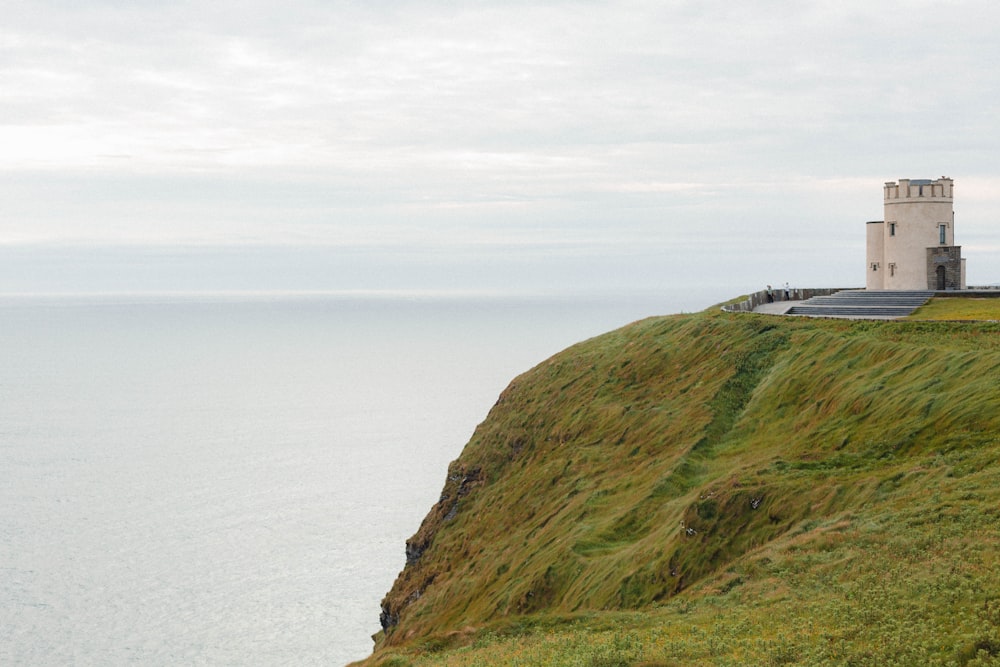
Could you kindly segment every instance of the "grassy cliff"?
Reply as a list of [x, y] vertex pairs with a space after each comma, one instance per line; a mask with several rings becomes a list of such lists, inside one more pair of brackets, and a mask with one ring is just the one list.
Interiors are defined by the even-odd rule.
[[372, 665], [452, 665], [998, 664], [1000, 631], [1000, 325], [995, 323], [859, 322], [711, 312], [651, 318], [576, 345], [513, 380], [448, 472], [441, 497], [407, 545], [407, 565], [386, 597]]

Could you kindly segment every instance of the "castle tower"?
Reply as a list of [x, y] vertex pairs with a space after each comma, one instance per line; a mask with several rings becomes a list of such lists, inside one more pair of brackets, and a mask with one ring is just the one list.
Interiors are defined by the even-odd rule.
[[953, 180], [942, 176], [939, 180], [919, 179], [901, 179], [897, 182], [886, 182], [884, 188], [884, 220], [867, 223], [867, 269], [866, 288], [872, 290], [940, 290], [961, 289], [965, 288], [964, 261], [961, 257], [961, 247], [954, 244]]

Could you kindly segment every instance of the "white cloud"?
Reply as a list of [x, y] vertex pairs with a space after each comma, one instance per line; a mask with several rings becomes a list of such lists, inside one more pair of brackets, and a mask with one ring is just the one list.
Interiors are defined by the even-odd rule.
[[337, 3], [87, 4], [24, 3], [6, 15], [0, 30], [0, 173], [0, 242], [53, 239], [111, 243], [382, 243], [389, 239], [418, 244], [500, 242], [508, 235], [544, 244], [554, 236], [596, 244], [697, 242], [697, 233], [742, 238], [764, 228], [786, 233], [796, 220], [813, 220], [819, 230], [876, 216], [882, 180], [949, 173], [972, 210], [996, 188], [998, 49], [990, 28], [1000, 16], [1000, 7], [987, 2], [905, 3], [635, 2], [618, 3]]

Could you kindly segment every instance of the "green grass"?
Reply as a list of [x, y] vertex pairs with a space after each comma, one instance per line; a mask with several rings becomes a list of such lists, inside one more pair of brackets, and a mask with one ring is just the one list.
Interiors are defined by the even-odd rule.
[[1000, 298], [943, 297], [933, 299], [913, 313], [909, 319], [914, 320], [964, 321], [1000, 321]]
[[398, 623], [380, 636], [371, 664], [518, 665], [987, 664], [1000, 659], [1000, 371], [1000, 325], [987, 323], [863, 322], [706, 313], [652, 318], [572, 347], [514, 380], [448, 472], [441, 499], [409, 542], [420, 556], [401, 573], [382, 605]]

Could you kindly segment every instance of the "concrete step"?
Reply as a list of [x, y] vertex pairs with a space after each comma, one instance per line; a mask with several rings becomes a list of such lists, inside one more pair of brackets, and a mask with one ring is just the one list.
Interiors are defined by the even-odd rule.
[[832, 304], [851, 303], [855, 303], [863, 305], [867, 304], [872, 305], [883, 303], [890, 304], [899, 304], [922, 303], [926, 302], [927, 297], [914, 296], [910, 297], [896, 297], [896, 298], [884, 296], [865, 298], [849, 297], [838, 298], [834, 296], [826, 296], [822, 297], [814, 297], [807, 301], [811, 303], [828, 303]]
[[809, 306], [801, 305], [790, 308], [786, 314], [793, 315], [802, 315], [840, 317], [906, 317], [916, 308], [902, 307], [897, 308], [889, 307], [839, 307]]
[[907, 316], [934, 296], [932, 291], [888, 291], [844, 290], [828, 296], [813, 297], [789, 309], [786, 314], [820, 317], [835, 317], [888, 319]]

